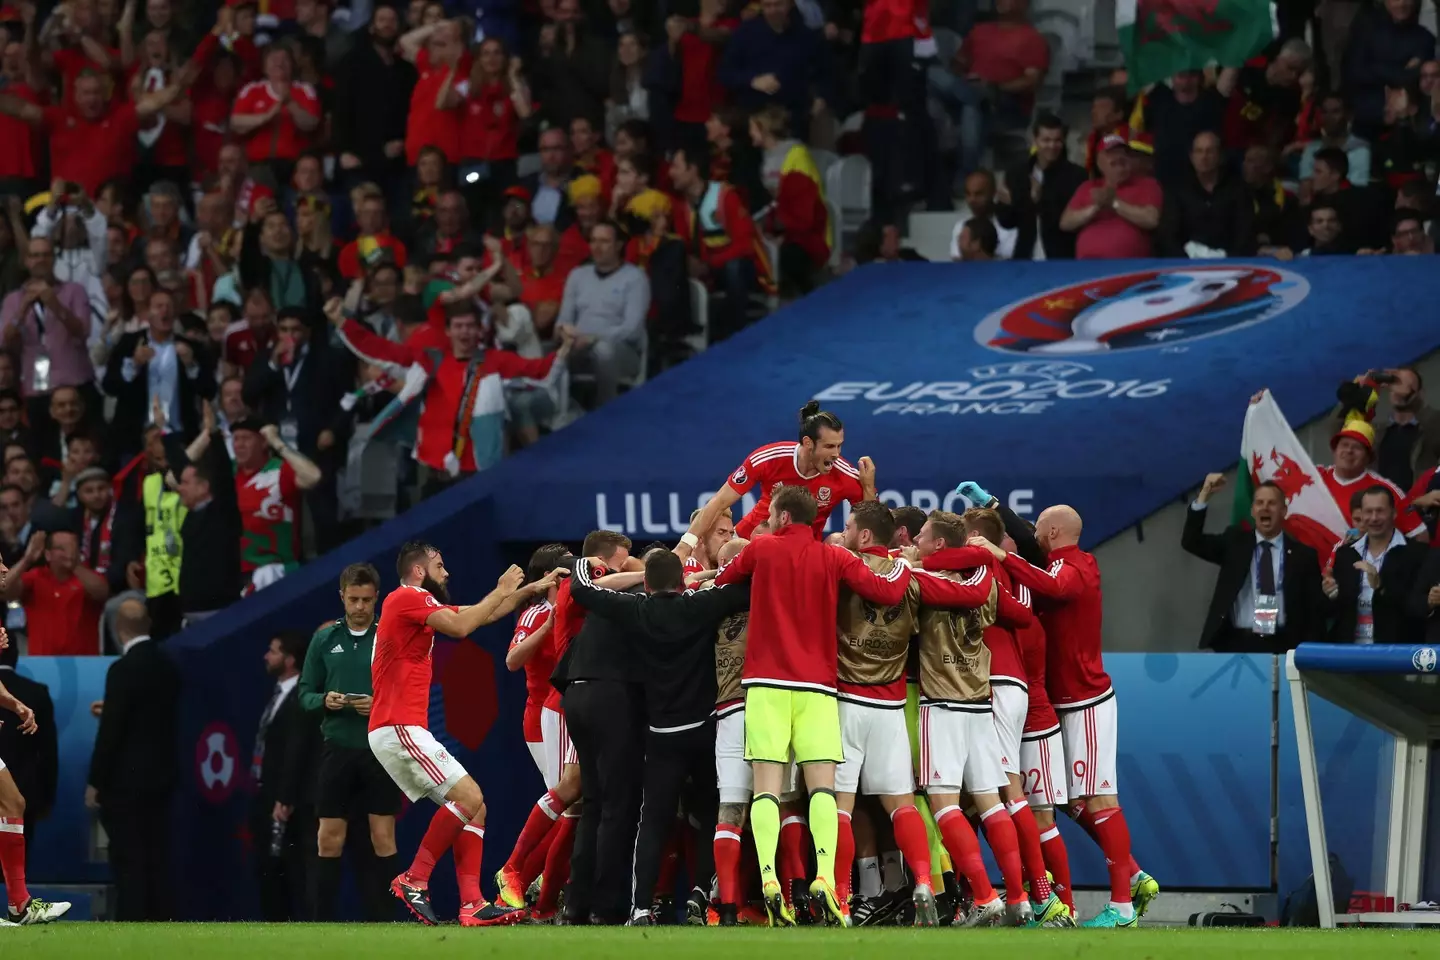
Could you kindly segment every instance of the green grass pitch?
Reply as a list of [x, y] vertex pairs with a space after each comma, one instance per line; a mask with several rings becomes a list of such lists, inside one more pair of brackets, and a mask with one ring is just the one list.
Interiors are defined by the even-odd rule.
[[645, 930], [530, 927], [485, 929], [427, 928], [412, 925], [212, 924], [134, 925], [66, 923], [0, 932], [0, 956], [17, 960], [104, 960], [109, 957], [142, 960], [287, 960], [291, 958], [339, 958], [343, 960], [422, 960], [515, 958], [519, 960], [733, 960], [739, 956], [747, 960], [892, 960], [897, 956], [925, 956], [921, 951], [981, 949], [991, 956], [1110, 960], [1235, 960], [1254, 956], [1279, 960], [1344, 960], [1432, 958], [1440, 954], [1440, 931], [1339, 930], [1335, 931], [1272, 929], [1239, 931], [1149, 928], [1127, 931], [1042, 930], [914, 930], [910, 929], [812, 930], [653, 928]]

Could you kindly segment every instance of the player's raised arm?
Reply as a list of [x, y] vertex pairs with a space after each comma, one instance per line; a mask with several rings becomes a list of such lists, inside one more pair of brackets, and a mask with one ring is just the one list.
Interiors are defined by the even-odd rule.
[[687, 558], [700, 541], [711, 529], [721, 516], [729, 512], [733, 506], [740, 498], [744, 489], [735, 487], [735, 476], [746, 474], [743, 466], [709, 500], [694, 519], [676, 547], [674, 551], [683, 560]]
[[1080, 596], [1084, 589], [1084, 582], [1080, 572], [1073, 566], [1057, 558], [1045, 570], [1032, 565], [1016, 554], [1005, 554], [1004, 567], [1016, 584], [1029, 588], [1036, 595], [1054, 600], [1068, 601]]
[[496, 588], [479, 603], [452, 610], [444, 608], [433, 611], [426, 619], [426, 624], [439, 633], [456, 638], [465, 638], [482, 626], [489, 624], [512, 612], [520, 602], [548, 589], [553, 583], [553, 576], [548, 576], [523, 588], [524, 571], [513, 564], [501, 577]]

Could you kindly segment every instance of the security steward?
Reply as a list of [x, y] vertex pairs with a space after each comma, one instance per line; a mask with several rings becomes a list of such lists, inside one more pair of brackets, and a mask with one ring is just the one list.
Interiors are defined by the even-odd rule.
[[395, 921], [394, 904], [388, 892], [389, 880], [398, 873], [395, 822], [401, 799], [400, 793], [371, 751], [366, 734], [372, 699], [371, 663], [376, 624], [376, 604], [381, 581], [377, 569], [366, 562], [345, 567], [338, 584], [346, 616], [320, 628], [310, 642], [299, 682], [300, 704], [307, 711], [323, 713], [317, 801], [318, 851], [310, 893], [312, 917], [318, 921], [334, 921], [341, 877], [341, 861], [351, 817], [367, 816], [372, 856], [357, 857], [357, 872], [366, 918], [373, 922]]
[[[662, 856], [686, 782], [692, 783], [688, 812], [705, 825], [715, 822], [718, 800], [714, 754], [716, 728], [712, 714], [716, 695], [715, 645], [720, 621], [749, 607], [750, 593], [748, 583], [686, 592], [682, 560], [663, 546], [644, 553], [644, 574], [619, 574], [619, 579], [643, 577], [644, 595], [596, 586], [587, 561], [576, 562], [571, 588], [573, 599], [593, 614], [586, 623], [607, 623], [629, 639], [634, 658], [642, 667], [646, 713], [642, 814], [634, 850], [630, 925], [651, 925], [657, 922], [651, 908]], [[709, 843], [696, 843], [696, 876], [710, 878], [714, 865], [702, 858], [713, 849]], [[582, 781], [589, 774], [582, 759]]]

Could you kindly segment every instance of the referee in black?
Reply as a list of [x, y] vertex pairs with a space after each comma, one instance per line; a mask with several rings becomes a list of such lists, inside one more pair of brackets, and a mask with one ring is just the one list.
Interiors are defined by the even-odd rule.
[[399, 871], [396, 861], [395, 821], [401, 799], [399, 791], [370, 749], [367, 733], [372, 698], [371, 663], [376, 626], [375, 610], [380, 582], [378, 571], [367, 562], [345, 567], [338, 584], [346, 616], [320, 628], [310, 642], [298, 687], [302, 709], [323, 713], [323, 740], [318, 777], [318, 853], [310, 892], [312, 917], [318, 921], [334, 921], [341, 877], [341, 859], [351, 818], [367, 815], [372, 856], [356, 858], [365, 866], [356, 868], [366, 919], [376, 923], [396, 920], [388, 883]]
[[[630, 925], [650, 925], [656, 922], [651, 909], [663, 850], [674, 823], [682, 791], [688, 780], [696, 807], [688, 811], [704, 825], [714, 822], [717, 810], [714, 707], [716, 688], [714, 651], [718, 626], [725, 617], [749, 609], [748, 584], [686, 592], [681, 558], [660, 547], [644, 553], [644, 595], [595, 587], [586, 561], [577, 562], [571, 588], [573, 599], [592, 613], [590, 620], [606, 620], [630, 638], [635, 659], [642, 665], [647, 724], [641, 820], [633, 854]], [[692, 884], [708, 884], [714, 865], [700, 852], [713, 850], [710, 844], [696, 843], [697, 865]]]

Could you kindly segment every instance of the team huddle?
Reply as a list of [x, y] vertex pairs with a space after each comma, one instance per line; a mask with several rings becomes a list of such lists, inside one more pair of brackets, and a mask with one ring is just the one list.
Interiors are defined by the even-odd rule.
[[[769, 923], [1075, 926], [1067, 850], [1055, 824], [1056, 810], [1073, 818], [1104, 852], [1110, 879], [1110, 902], [1082, 927], [1133, 927], [1160, 890], [1135, 861], [1117, 791], [1115, 694], [1101, 660], [1101, 583], [1095, 558], [1080, 549], [1081, 518], [1066, 505], [1045, 509], [1032, 527], [970, 481], [958, 490], [973, 506], [962, 514], [885, 506], [877, 498], [873, 462], [842, 460], [843, 425], [812, 402], [801, 412], [800, 439], [754, 450], [693, 520], [678, 546], [631, 557], [629, 539], [607, 530], [591, 533], [576, 559], [559, 543], [537, 549], [526, 573], [512, 566], [489, 597], [468, 608], [449, 605], [443, 559], [432, 547], [408, 543], [399, 556], [400, 587], [385, 603], [375, 640], [370, 741], [373, 752], [411, 801], [426, 795], [440, 804], [413, 863], [390, 887], [419, 920], [434, 924], [427, 883], [436, 859], [453, 845], [460, 884], [462, 925], [564, 921], [560, 906], [575, 843], [582, 775], [552, 673], [585, 622], [586, 608], [575, 595], [643, 581], [647, 592], [723, 590], [748, 583], [748, 608], [724, 615], [714, 633], [714, 754], [712, 858], [695, 856], [686, 919], [697, 924]], [[477, 784], [425, 729], [434, 631], [459, 638], [520, 608], [507, 664], [527, 674], [525, 737], [546, 784], [496, 881], [499, 895], [493, 904], [480, 891], [485, 802]], [[629, 923], [647, 926], [669, 912], [675, 873], [661, 869], [658, 882], [636, 880]], [[825, 521], [842, 499], [852, 505], [843, 533], [824, 538]], [[1004, 897], [992, 887], [980, 852], [983, 835], [1004, 878]], [[674, 829], [711, 834], [694, 809], [681, 809]], [[759, 502], [737, 525], [730, 514], [734, 503], [753, 489]]]

